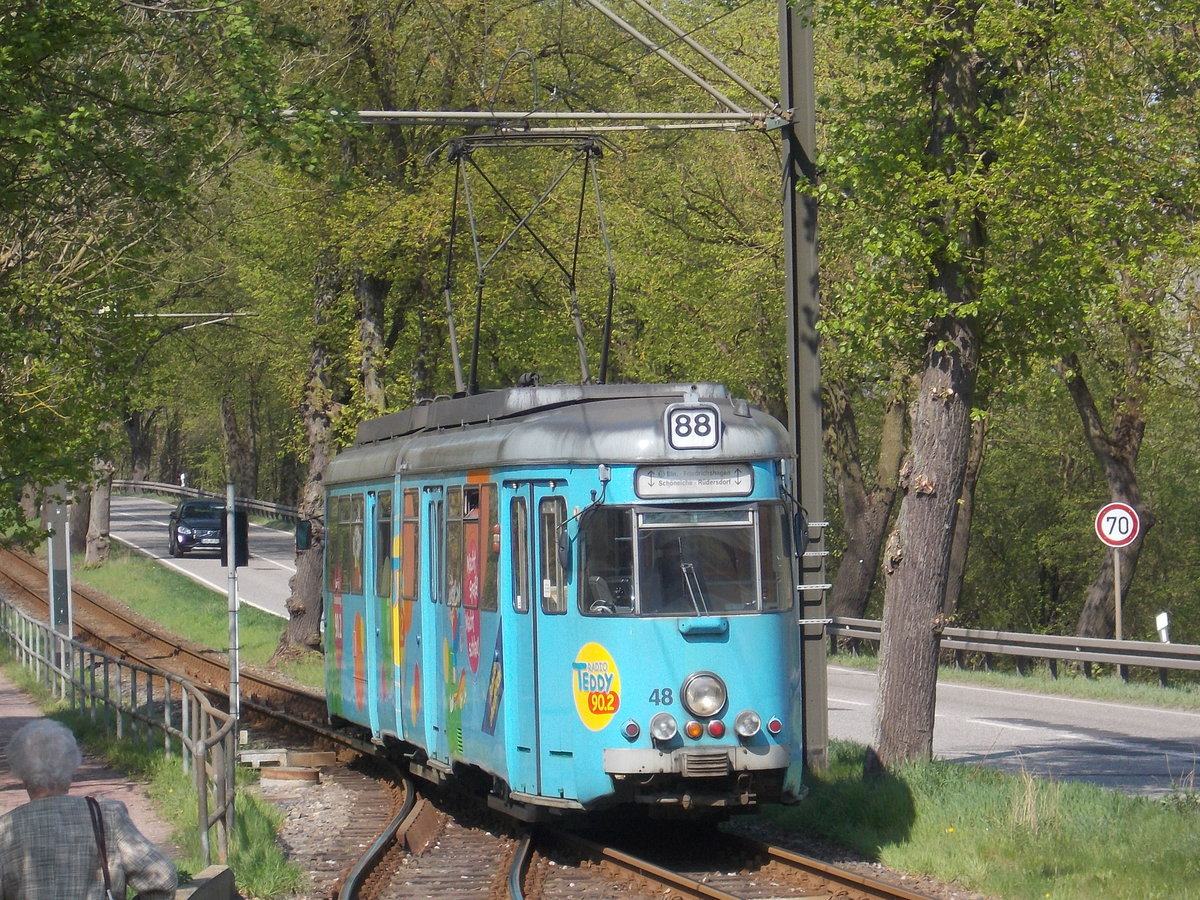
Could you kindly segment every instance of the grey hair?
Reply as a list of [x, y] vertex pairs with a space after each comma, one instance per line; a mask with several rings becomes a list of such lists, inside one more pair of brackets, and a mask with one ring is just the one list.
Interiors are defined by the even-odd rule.
[[65, 792], [69, 787], [73, 776], [82, 761], [82, 755], [73, 733], [65, 726], [55, 720], [43, 718], [33, 721], [21, 727], [8, 744], [7, 754], [11, 771], [25, 786], [27, 790], [57, 792]]

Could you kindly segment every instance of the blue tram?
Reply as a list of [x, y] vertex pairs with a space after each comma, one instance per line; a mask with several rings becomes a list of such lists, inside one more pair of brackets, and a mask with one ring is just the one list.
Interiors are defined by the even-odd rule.
[[330, 718], [359, 726], [427, 780], [461, 779], [486, 792], [492, 804], [524, 818], [632, 804], [677, 811], [737, 811], [798, 794], [802, 760], [800, 650], [794, 600], [794, 512], [785, 498], [790, 443], [783, 425], [715, 384], [573, 385], [519, 387], [429, 403], [361, 424], [356, 443], [331, 461], [326, 478], [325, 644]]

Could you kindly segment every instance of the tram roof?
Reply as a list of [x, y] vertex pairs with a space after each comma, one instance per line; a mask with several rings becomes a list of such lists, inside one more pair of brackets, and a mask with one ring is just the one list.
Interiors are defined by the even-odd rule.
[[[711, 461], [717, 459], [776, 459], [792, 455], [786, 431], [777, 420], [745, 401], [731, 399], [725, 386], [713, 383], [668, 384], [560, 385], [510, 388], [469, 396], [439, 400], [361, 423], [355, 445], [335, 458], [325, 480], [333, 483], [388, 476], [398, 472], [427, 472], [509, 465], [588, 465], [598, 463], [675, 463]], [[724, 425], [720, 446], [712, 450], [677, 451], [667, 446], [663, 414], [672, 403], [711, 403], [719, 409]]]

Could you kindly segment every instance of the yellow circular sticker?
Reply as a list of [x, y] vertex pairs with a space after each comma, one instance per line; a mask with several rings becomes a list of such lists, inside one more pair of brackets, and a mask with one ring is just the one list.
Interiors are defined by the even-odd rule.
[[603, 646], [593, 642], [582, 646], [572, 666], [572, 687], [577, 710], [583, 724], [592, 731], [597, 731], [607, 726], [619, 709], [621, 688], [619, 672], [612, 656]]

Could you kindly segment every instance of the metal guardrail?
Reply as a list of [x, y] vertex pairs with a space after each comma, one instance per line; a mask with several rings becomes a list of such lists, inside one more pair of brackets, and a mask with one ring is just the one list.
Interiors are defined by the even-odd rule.
[[[172, 484], [142, 481], [118, 480], [114, 479], [113, 488], [125, 493], [143, 493], [162, 494], [175, 497], [209, 497], [224, 500], [225, 494]], [[298, 510], [294, 507], [277, 504], [246, 498], [237, 498], [238, 507], [267, 517], [297, 521], [299, 517]]]
[[150, 749], [160, 740], [168, 758], [180, 751], [184, 770], [192, 774], [198, 802], [198, 830], [205, 866], [213, 864], [209, 833], [215, 828], [219, 862], [228, 863], [229, 837], [233, 827], [236, 754], [235, 720], [227, 713], [214, 707], [199, 689], [182, 677], [110, 656], [61, 634], [0, 598], [0, 637], [12, 656], [73, 710], [86, 711], [91, 720], [119, 739], [143, 739]]
[[[1200, 671], [1200, 645], [1032, 634], [947, 627], [942, 631], [941, 648], [949, 650], [1013, 656], [1021, 660], [1032, 658], [1075, 661], [1089, 663]], [[860, 639], [877, 642], [881, 639], [882, 623], [877, 620], [835, 617], [827, 627], [827, 634], [832, 638]]]

